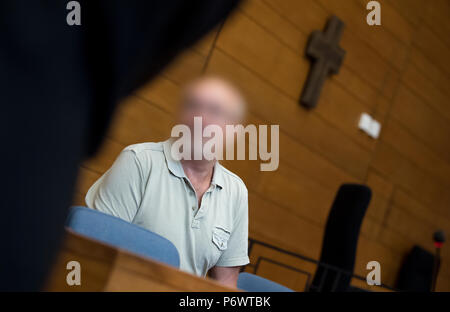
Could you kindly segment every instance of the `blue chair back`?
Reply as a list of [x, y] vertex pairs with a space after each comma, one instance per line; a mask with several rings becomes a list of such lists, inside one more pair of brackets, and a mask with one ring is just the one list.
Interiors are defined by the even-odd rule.
[[293, 290], [274, 282], [259, 276], [249, 273], [244, 272], [239, 274], [237, 285], [239, 289], [244, 290], [250, 292], [293, 292]]
[[119, 218], [85, 207], [72, 207], [66, 222], [66, 226], [78, 233], [111, 245], [115, 246], [142, 256], [148, 257], [175, 267], [179, 267], [180, 262], [178, 252], [176, 248], [170, 241], [163, 237], [134, 224], [125, 221]]

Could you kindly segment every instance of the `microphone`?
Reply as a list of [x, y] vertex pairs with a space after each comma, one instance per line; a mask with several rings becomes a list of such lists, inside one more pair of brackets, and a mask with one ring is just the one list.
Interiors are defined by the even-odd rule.
[[444, 231], [440, 230], [437, 230], [433, 235], [434, 244], [436, 248], [441, 248], [446, 239]]
[[444, 243], [446, 239], [445, 234], [445, 232], [441, 230], [437, 230], [433, 235], [433, 239], [436, 250], [435, 261], [433, 271], [432, 284], [431, 291], [435, 292], [437, 277], [440, 265], [440, 250]]

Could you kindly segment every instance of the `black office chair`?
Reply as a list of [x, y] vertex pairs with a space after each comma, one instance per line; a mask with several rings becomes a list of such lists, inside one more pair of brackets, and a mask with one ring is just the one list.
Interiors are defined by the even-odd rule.
[[357, 244], [361, 225], [371, 198], [371, 192], [370, 188], [364, 185], [354, 184], [343, 184], [339, 189], [331, 208], [326, 225], [319, 265], [316, 272], [309, 291], [318, 292], [343, 291], [349, 291], [350, 282], [354, 267]]
[[433, 272], [433, 268], [435, 261], [435, 257], [433, 254], [419, 246], [415, 245], [410, 252], [405, 258], [397, 279], [396, 288], [402, 291], [417, 292], [429, 292], [432, 285]]

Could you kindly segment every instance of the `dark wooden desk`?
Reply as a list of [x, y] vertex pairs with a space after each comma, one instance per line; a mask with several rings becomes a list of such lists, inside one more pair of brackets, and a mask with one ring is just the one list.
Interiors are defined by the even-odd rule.
[[[88, 238], [68, 230], [61, 250], [54, 265], [45, 289], [49, 291], [206, 291], [210, 292], [219, 291], [235, 291], [237, 290], [225, 287], [208, 278], [201, 278], [169, 266], [102, 243]], [[81, 268], [81, 286], [69, 286], [66, 281], [67, 274], [71, 271], [65, 268], [70, 261], [79, 261]]]

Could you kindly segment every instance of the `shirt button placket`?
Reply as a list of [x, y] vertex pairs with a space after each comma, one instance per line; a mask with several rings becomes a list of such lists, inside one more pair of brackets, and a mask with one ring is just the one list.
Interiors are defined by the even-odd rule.
[[[195, 192], [192, 188], [190, 191], [191, 197], [192, 195], [194, 202], [195, 200], [195, 204], [192, 205], [192, 211], [195, 212], [197, 209], [197, 205], [198, 205], [197, 201], [197, 197]], [[192, 222], [191, 225], [192, 228], [199, 228], [200, 226], [200, 222], [197, 220], [198, 210], [197, 213], [194, 213]]]

